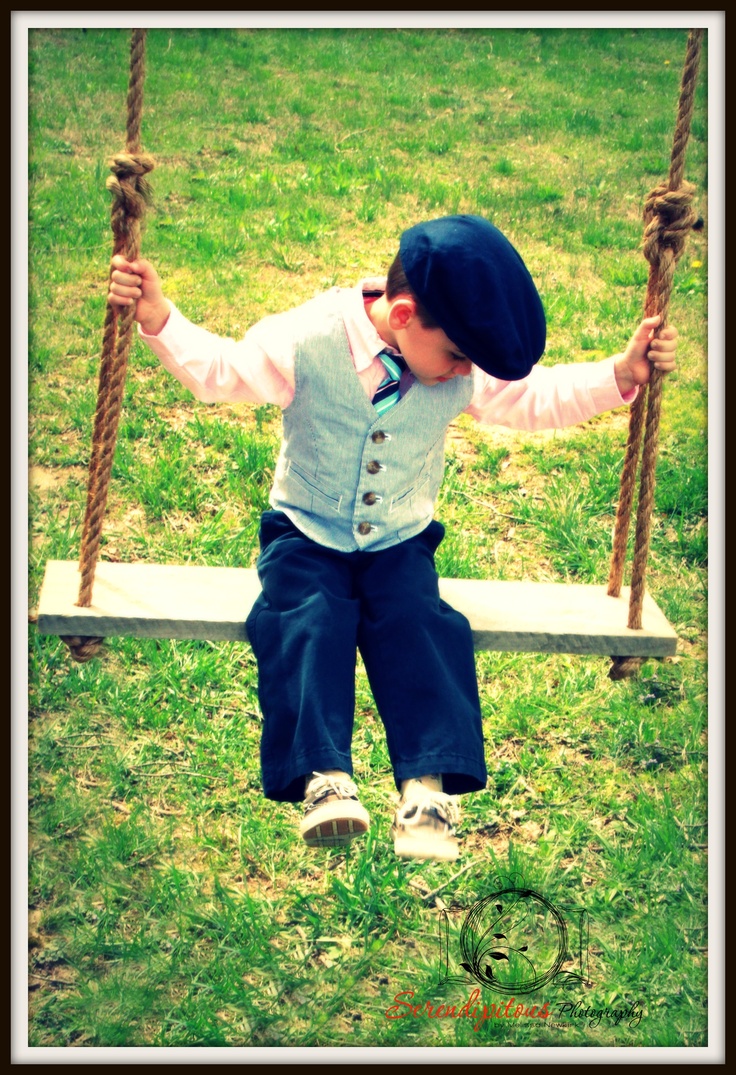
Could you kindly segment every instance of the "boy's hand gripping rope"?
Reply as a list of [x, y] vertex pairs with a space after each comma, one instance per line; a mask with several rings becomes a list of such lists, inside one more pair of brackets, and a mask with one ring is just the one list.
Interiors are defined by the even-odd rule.
[[[694, 29], [689, 32], [668, 181], [655, 188], [645, 202], [643, 252], [650, 265], [644, 317], [661, 314], [660, 330], [666, 324], [675, 267], [684, 249], [686, 238], [696, 219], [691, 205], [694, 191], [693, 185], [683, 180], [685, 156], [690, 129], [703, 34], [703, 29]], [[621, 481], [619, 502], [613, 540], [613, 550], [607, 593], [612, 596], [620, 596], [639, 451], [644, 433], [628, 621], [628, 628], [641, 630], [646, 568], [650, 542], [663, 377], [660, 371], [653, 369], [648, 386], [642, 386], [631, 408], [628, 439]], [[614, 656], [609, 673], [610, 678], [616, 680], [636, 675], [643, 659]]]
[[[99, 549], [123, 395], [128, 358], [133, 335], [135, 306], [127, 307], [121, 315], [108, 303], [104, 325], [98, 395], [88, 479], [88, 492], [80, 555], [81, 581], [77, 605], [89, 608]], [[113, 255], [121, 254], [129, 260], [135, 260], [139, 253], [141, 220], [149, 193], [146, 176], [154, 167], [153, 158], [141, 152], [140, 133], [142, 111], [146, 30], [133, 30], [131, 41], [130, 78], [127, 100], [127, 127], [126, 150], [114, 157], [107, 186], [112, 195], [111, 223], [114, 239]], [[75, 660], [83, 662], [96, 655], [102, 644], [102, 639], [62, 636]]]

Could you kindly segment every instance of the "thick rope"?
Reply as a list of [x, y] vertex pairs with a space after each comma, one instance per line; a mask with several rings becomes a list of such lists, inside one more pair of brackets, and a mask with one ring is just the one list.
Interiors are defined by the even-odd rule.
[[[662, 315], [658, 332], [666, 325], [675, 267], [684, 249], [687, 236], [696, 221], [691, 204], [695, 187], [683, 180], [685, 156], [690, 130], [703, 34], [703, 29], [694, 29], [689, 32], [668, 181], [653, 190], [645, 202], [643, 252], [650, 265], [644, 316]], [[663, 378], [662, 373], [654, 368], [648, 385], [641, 388], [631, 408], [628, 439], [621, 482], [607, 594], [617, 597], [621, 591], [637, 467], [643, 435], [643, 443], [628, 622], [629, 629], [641, 629], [646, 570], [650, 545]], [[609, 676], [613, 679], [627, 678], [636, 674], [642, 663], [642, 658], [613, 657]]]
[[[134, 328], [134, 307], [126, 308], [121, 315], [108, 303], [105, 317], [97, 402], [88, 479], [88, 492], [80, 555], [80, 587], [77, 606], [90, 607], [123, 396], [127, 366]], [[127, 104], [126, 151], [114, 157], [111, 163], [112, 174], [106, 184], [112, 195], [111, 224], [114, 239], [113, 254], [121, 254], [131, 261], [138, 256], [140, 244], [140, 224], [149, 192], [146, 176], [154, 166], [153, 158], [140, 152], [140, 133], [142, 113], [146, 30], [133, 30], [131, 42], [130, 76]], [[101, 643], [101, 639], [81, 639], [68, 635], [65, 639], [75, 660], [87, 660], [94, 656]]]

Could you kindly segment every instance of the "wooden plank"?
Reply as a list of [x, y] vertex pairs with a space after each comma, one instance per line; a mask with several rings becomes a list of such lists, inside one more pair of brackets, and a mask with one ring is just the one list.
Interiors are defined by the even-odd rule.
[[[77, 563], [51, 560], [47, 565], [38, 608], [38, 631], [45, 635], [118, 636], [247, 641], [244, 622], [260, 588], [255, 569], [99, 562], [97, 568], [91, 608], [76, 607], [79, 584]], [[603, 586], [545, 582], [441, 579], [441, 596], [470, 619], [476, 649], [632, 656], [667, 656], [676, 653], [677, 636], [650, 595], [645, 598], [642, 631], [628, 629], [628, 589], [618, 598], [608, 597]]]
[[[246, 641], [244, 621], [260, 589], [255, 571], [235, 568], [139, 564], [98, 563], [92, 608], [80, 609], [75, 604], [79, 583], [76, 563], [53, 561], [48, 563], [39, 605], [38, 628], [41, 633]], [[468, 617], [473, 628], [477, 648], [514, 651], [593, 653], [664, 656], [676, 651], [676, 636], [650, 596], [645, 603], [643, 632], [626, 629], [628, 594], [613, 600], [598, 586], [530, 582], [442, 579], [441, 595]]]
[[627, 628], [629, 589], [624, 588], [619, 599], [608, 596], [604, 586], [548, 582], [442, 579], [441, 594], [454, 607], [463, 612], [472, 625], [476, 649], [581, 654], [601, 654], [609, 656], [668, 656], [676, 653], [677, 636], [650, 595], [645, 595], [642, 631]]
[[41, 633], [92, 636], [124, 636], [221, 641], [228, 640], [247, 641], [244, 622], [260, 590], [256, 571], [248, 569], [186, 565], [164, 565], [141, 563], [111, 563], [102, 561], [97, 564], [90, 609], [76, 606], [79, 589], [79, 571], [75, 562], [49, 561], [46, 567], [38, 608], [38, 628]]

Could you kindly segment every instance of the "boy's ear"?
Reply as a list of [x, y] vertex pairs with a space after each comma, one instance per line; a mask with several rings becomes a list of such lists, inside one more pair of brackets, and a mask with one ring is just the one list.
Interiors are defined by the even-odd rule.
[[416, 316], [416, 303], [413, 297], [408, 295], [400, 295], [391, 301], [388, 313], [388, 325], [392, 330], [405, 329]]

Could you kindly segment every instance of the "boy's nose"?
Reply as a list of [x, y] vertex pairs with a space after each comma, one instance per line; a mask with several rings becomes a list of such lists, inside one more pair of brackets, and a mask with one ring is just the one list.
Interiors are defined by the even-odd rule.
[[449, 371], [445, 374], [443, 379], [450, 379], [459, 376], [465, 377], [471, 374], [472, 368], [472, 363], [469, 359], [461, 362], [455, 361]]

